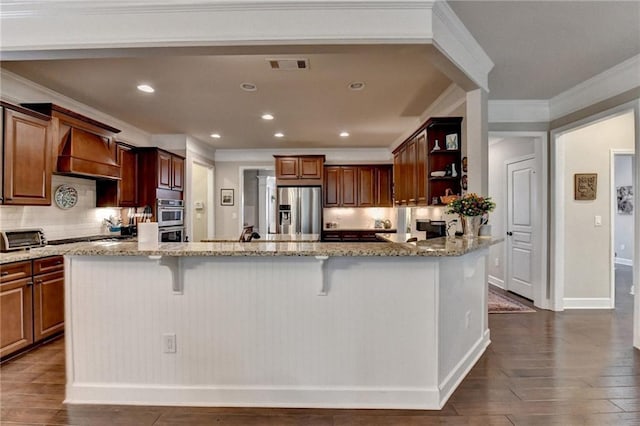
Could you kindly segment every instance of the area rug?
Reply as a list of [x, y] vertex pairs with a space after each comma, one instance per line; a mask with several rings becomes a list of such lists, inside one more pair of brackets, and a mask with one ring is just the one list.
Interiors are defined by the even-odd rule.
[[536, 311], [518, 301], [496, 291], [490, 288], [489, 287], [488, 296], [488, 313], [521, 313], [536, 312]]

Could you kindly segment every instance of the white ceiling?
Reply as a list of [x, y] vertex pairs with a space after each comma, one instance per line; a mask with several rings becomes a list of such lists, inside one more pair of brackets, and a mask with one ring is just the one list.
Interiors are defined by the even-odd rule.
[[[421, 114], [452, 82], [428, 61], [434, 56], [432, 46], [406, 45], [344, 46], [313, 46], [158, 49], [129, 51], [127, 55], [108, 53], [109, 58], [24, 61], [4, 61], [2, 67], [152, 133], [185, 133], [220, 148], [271, 148], [388, 147], [399, 137], [415, 126]], [[640, 2], [594, 1], [450, 1], [452, 8], [495, 63], [490, 79], [490, 99], [548, 99], [640, 52]], [[308, 58], [311, 69], [304, 71], [273, 71], [265, 59], [273, 57]], [[149, 95], [138, 92], [134, 87], [144, 81], [156, 87], [156, 93]], [[351, 81], [363, 81], [367, 85], [363, 91], [350, 91], [347, 87]], [[257, 92], [243, 92], [239, 86], [243, 81], [258, 85]], [[267, 123], [259, 118], [263, 112], [271, 112], [277, 118]], [[277, 139], [272, 136], [277, 131], [285, 132], [285, 138]], [[337, 135], [344, 130], [350, 132], [350, 138], [341, 138]], [[209, 138], [214, 131], [222, 134], [222, 139]]]

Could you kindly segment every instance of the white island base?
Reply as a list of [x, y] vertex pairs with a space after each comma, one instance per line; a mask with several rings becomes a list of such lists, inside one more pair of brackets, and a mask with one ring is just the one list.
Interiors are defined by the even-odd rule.
[[[164, 258], [165, 264], [145, 256], [67, 256], [66, 315], [67, 403], [215, 406], [440, 409], [489, 344], [485, 271], [486, 248], [455, 257], [341, 257], [287, 256], [253, 257], [216, 256]], [[175, 333], [176, 353], [165, 353], [165, 335]]]

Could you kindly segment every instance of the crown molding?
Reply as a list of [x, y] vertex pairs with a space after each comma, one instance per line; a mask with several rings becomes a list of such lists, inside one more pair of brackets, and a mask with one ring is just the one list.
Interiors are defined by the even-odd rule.
[[393, 157], [390, 150], [386, 148], [332, 148], [300, 149], [293, 148], [289, 149], [217, 149], [215, 152], [215, 162], [274, 162], [273, 155], [325, 155], [326, 160], [326, 164], [368, 164], [379, 163], [383, 164], [392, 163]]
[[70, 13], [85, 15], [147, 14], [166, 13], [195, 13], [206, 12], [271, 10], [275, 11], [288, 10], [367, 9], [422, 9], [431, 2], [420, 0], [331, 0], [327, 1], [309, 0], [246, 1], [236, 0], [158, 0], [116, 1], [99, 1], [90, 2], [82, 0], [4, 0], [0, 16], [4, 18], [16, 18], [40, 16], [44, 17], [64, 15]]
[[432, 29], [433, 33], [433, 44], [452, 62], [460, 69], [465, 71], [468, 77], [479, 87], [489, 92], [488, 75], [494, 65], [490, 58], [457, 16], [446, 1], [437, 1], [433, 7]]
[[550, 108], [550, 120], [554, 120], [586, 107], [615, 96], [638, 87], [640, 87], [640, 54], [629, 59], [581, 83], [554, 97], [549, 100]]
[[490, 100], [488, 103], [488, 123], [534, 123], [543, 122], [545, 123], [550, 121], [550, 106], [548, 100]]

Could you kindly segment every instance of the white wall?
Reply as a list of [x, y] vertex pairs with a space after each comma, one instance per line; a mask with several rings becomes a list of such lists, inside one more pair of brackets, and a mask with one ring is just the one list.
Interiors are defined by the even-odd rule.
[[[616, 203], [615, 214], [615, 235], [614, 250], [616, 254], [616, 263], [628, 265], [632, 265], [634, 250], [634, 214], [621, 214], [617, 212], [617, 203], [614, 197], [614, 203]], [[615, 188], [622, 186], [633, 186], [633, 173], [632, 169], [633, 163], [633, 155], [616, 155], [615, 160]], [[637, 208], [637, 194], [634, 201], [634, 209]]]
[[57, 207], [53, 202], [51, 206], [0, 206], [0, 214], [1, 230], [7, 230], [33, 228], [43, 228], [46, 238], [50, 240], [106, 234], [110, 234], [102, 220], [111, 216], [120, 216], [120, 209], [108, 208], [96, 208], [96, 184], [94, 180], [84, 179], [66, 176], [52, 175], [52, 194], [59, 185], [64, 184], [70, 185], [78, 191], [78, 202], [74, 207], [64, 210]]
[[[190, 207], [192, 209], [192, 226], [191, 241], [196, 242], [207, 238], [208, 234], [208, 230], [207, 215], [212, 206], [208, 204], [208, 171], [207, 167], [197, 164], [193, 164], [191, 186], [191, 198]], [[195, 202], [203, 202], [204, 208], [199, 210], [195, 210], [194, 205]]]
[[[608, 299], [610, 295], [610, 229], [611, 225], [610, 208], [612, 198], [610, 176], [610, 149], [633, 149], [635, 144], [634, 115], [630, 112], [562, 134], [558, 139], [564, 159], [564, 175], [557, 177], [563, 182], [564, 192], [564, 220], [565, 224], [562, 237], [564, 244], [564, 271], [564, 299]], [[574, 173], [598, 173], [597, 196], [593, 201], [574, 201]], [[595, 216], [602, 216], [602, 226], [594, 226]]]
[[[510, 137], [494, 140], [489, 143], [488, 166], [488, 194], [496, 204], [496, 208], [490, 215], [490, 222], [492, 229], [492, 235], [496, 238], [504, 238], [507, 229], [506, 186], [506, 174], [505, 161], [535, 153], [535, 137]], [[490, 250], [488, 271], [492, 284], [502, 286], [504, 282], [505, 261], [504, 244], [491, 246]]]

